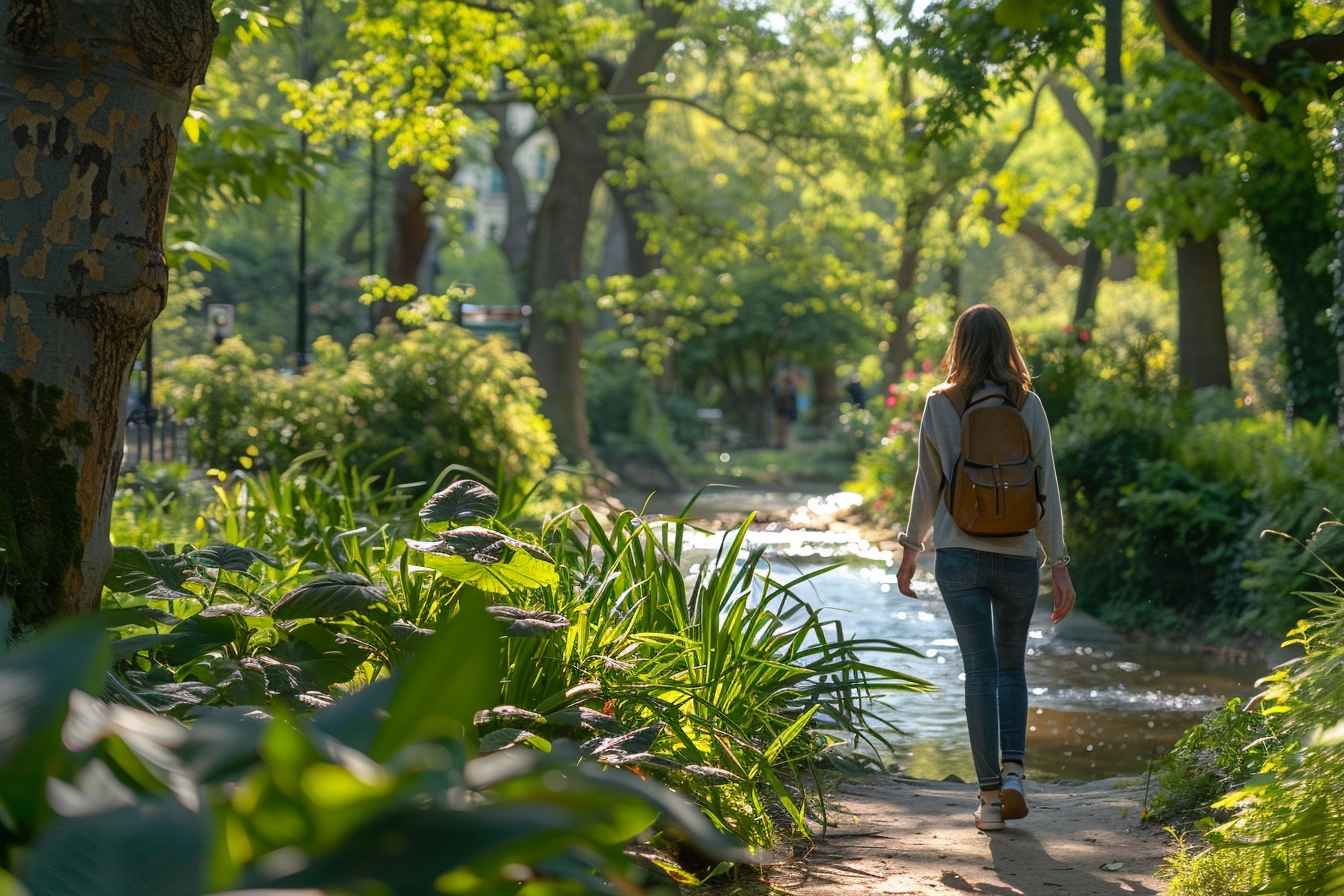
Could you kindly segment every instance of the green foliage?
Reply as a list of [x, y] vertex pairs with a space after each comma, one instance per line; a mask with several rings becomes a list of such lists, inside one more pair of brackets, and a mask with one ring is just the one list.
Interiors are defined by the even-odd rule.
[[393, 463], [412, 478], [428, 479], [452, 463], [490, 471], [502, 469], [506, 477], [531, 484], [539, 481], [556, 453], [546, 420], [538, 414], [540, 395], [526, 359], [498, 338], [482, 341], [452, 324], [432, 322], [403, 334], [386, 330], [357, 338], [348, 350], [323, 337], [314, 344], [312, 364], [302, 376], [271, 370], [267, 360], [237, 339], [228, 340], [211, 355], [185, 358], [169, 366], [163, 374], [165, 396], [180, 418], [195, 418], [190, 438], [194, 458], [225, 470], [257, 464], [283, 468], [301, 454], [323, 448], [363, 466], [393, 452], [400, 452]]
[[919, 428], [928, 392], [943, 379], [934, 374], [927, 374], [921, 378], [910, 377], [902, 385], [890, 384], [885, 395], [870, 399], [865, 409], [850, 413], [862, 421], [851, 424], [856, 428], [861, 427], [872, 435], [885, 431], [876, 445], [860, 453], [856, 459], [851, 480], [844, 487], [857, 492], [864, 497], [868, 514], [879, 526], [893, 528], [904, 525], [908, 517], [912, 486], [918, 462]]
[[[1344, 688], [1337, 670], [1344, 655], [1344, 581], [1335, 569], [1327, 567], [1318, 588], [1301, 596], [1312, 605], [1307, 617], [1290, 634], [1286, 645], [1302, 650], [1302, 657], [1281, 667], [1267, 680], [1269, 686], [1253, 713], [1261, 717], [1250, 724], [1237, 723], [1217, 731], [1217, 750], [1236, 787], [1212, 804], [1212, 810], [1231, 812], [1231, 819], [1206, 831], [1205, 838], [1212, 848], [1197, 855], [1178, 858], [1169, 892], [1178, 896], [1233, 892], [1306, 895], [1337, 893], [1344, 870], [1344, 855], [1337, 832], [1344, 821], [1335, 783], [1344, 771], [1344, 731], [1338, 722], [1344, 714]], [[1239, 736], [1248, 761], [1240, 763], [1233, 756]], [[1254, 763], [1255, 774], [1237, 783]], [[1196, 744], [1203, 735], [1193, 734], [1187, 738]]]
[[422, 643], [405, 670], [310, 718], [222, 710], [202, 714], [190, 725], [90, 696], [105, 665], [105, 619], [87, 618], [57, 626], [0, 660], [7, 727], [0, 745], [0, 793], [5, 806], [1, 867], [19, 877], [33, 895], [127, 896], [146, 892], [184, 894], [239, 888], [300, 888], [489, 894], [516, 892], [522, 880], [535, 892], [583, 893], [595, 886], [649, 884], [671, 893], [666, 875], [646, 871], [626, 849], [636, 835], [658, 841], [664, 829], [712, 861], [752, 858], [678, 795], [625, 772], [578, 760], [573, 748], [478, 757], [460, 734], [498, 686], [491, 671], [498, 653], [497, 626], [479, 605], [466, 602]]
[[1157, 764], [1157, 790], [1145, 811], [1145, 818], [1165, 824], [1187, 823], [1214, 815], [1212, 805], [1231, 791], [1242, 786], [1260, 770], [1277, 741], [1269, 732], [1268, 719], [1257, 707], [1246, 707], [1240, 698], [1234, 698], [1184, 734]]
[[[481, 744], [482, 751], [576, 752], [607, 766], [633, 768], [693, 797], [719, 825], [755, 845], [771, 845], [783, 833], [806, 833], [813, 819], [825, 815], [819, 786], [824, 769], [851, 765], [854, 740], [875, 737], [869, 701], [876, 692], [924, 689], [924, 682], [877, 664], [874, 657], [908, 654], [899, 644], [851, 637], [835, 623], [823, 623], [798, 592], [814, 574], [792, 581], [775, 580], [757, 553], [744, 551], [745, 523], [713, 553], [697, 552], [700, 568], [688, 581], [685, 522], [649, 523], [628, 512], [606, 522], [585, 505], [547, 523], [538, 537], [504, 523], [520, 514], [514, 490], [462, 479], [418, 500], [387, 476], [369, 475], [311, 456], [287, 470], [235, 474], [216, 488], [212, 502], [199, 508], [200, 528], [218, 541], [204, 548], [118, 549], [105, 604], [116, 611], [113, 686], [118, 699], [190, 719], [242, 705], [281, 715], [356, 702], [420, 654], [435, 623], [489, 593], [489, 614], [503, 624], [501, 671], [489, 699], [472, 707], [463, 731], [464, 708], [440, 709], [433, 730]], [[371, 738], [363, 745], [346, 740], [382, 762], [387, 745]], [[429, 675], [423, 688], [446, 699], [439, 677]], [[480, 649], [464, 641], [443, 654], [458, 657]], [[418, 503], [427, 540], [408, 512]]]

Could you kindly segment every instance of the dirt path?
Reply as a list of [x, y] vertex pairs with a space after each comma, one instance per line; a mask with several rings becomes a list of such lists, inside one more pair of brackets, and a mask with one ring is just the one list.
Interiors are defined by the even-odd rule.
[[954, 896], [955, 892], [1027, 896], [1109, 896], [1162, 893], [1166, 886], [1154, 875], [1172, 849], [1171, 837], [1155, 825], [1140, 825], [1144, 782], [1131, 779], [1113, 779], [1073, 785], [1027, 783], [1030, 815], [999, 832], [981, 833], [973, 827], [974, 789], [971, 785], [875, 776], [843, 785], [833, 801], [833, 822], [837, 824], [799, 865], [771, 870], [767, 877], [774, 888], [796, 896], [858, 896], [872, 893], [893, 896]]

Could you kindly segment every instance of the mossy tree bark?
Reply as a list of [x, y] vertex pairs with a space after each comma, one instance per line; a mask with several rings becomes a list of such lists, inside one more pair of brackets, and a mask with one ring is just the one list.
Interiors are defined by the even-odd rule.
[[18, 624], [37, 624], [62, 614], [96, 610], [111, 551], [108, 536], [111, 501], [121, 460], [127, 387], [131, 366], [166, 298], [167, 276], [162, 243], [166, 203], [175, 160], [178, 129], [187, 111], [193, 89], [204, 77], [218, 29], [208, 0], [10, 0], [0, 14], [0, 360], [0, 596], [14, 599]]

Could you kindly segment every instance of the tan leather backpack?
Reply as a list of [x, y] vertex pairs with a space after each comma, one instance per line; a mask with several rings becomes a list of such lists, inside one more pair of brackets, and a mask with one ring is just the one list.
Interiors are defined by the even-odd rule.
[[945, 483], [944, 500], [955, 523], [968, 534], [980, 537], [1006, 537], [1023, 535], [1033, 530], [1044, 515], [1045, 496], [1041, 487], [1039, 471], [1033, 459], [1030, 432], [1020, 410], [1026, 399], [1026, 390], [1018, 388], [1011, 390], [1010, 395], [993, 394], [968, 403], [961, 390], [954, 387], [943, 392], [961, 419], [961, 452], [955, 463], [951, 480]]

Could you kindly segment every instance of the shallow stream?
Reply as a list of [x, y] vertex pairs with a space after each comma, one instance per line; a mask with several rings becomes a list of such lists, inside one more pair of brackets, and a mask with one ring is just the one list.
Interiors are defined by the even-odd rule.
[[[1170, 747], [1184, 730], [1234, 696], [1249, 696], [1268, 670], [1264, 659], [1243, 652], [1208, 649], [1196, 644], [1172, 644], [1125, 639], [1079, 610], [1058, 626], [1051, 625], [1049, 582], [1045, 576], [1028, 646], [1029, 726], [1027, 746], [1029, 775], [1039, 780], [1085, 780], [1145, 773], [1150, 760]], [[899, 767], [907, 774], [937, 780], [951, 774], [973, 781], [963, 709], [962, 666], [954, 632], [929, 570], [921, 569], [914, 585], [921, 599], [911, 599], [897, 592], [895, 559], [849, 533], [783, 529], [750, 533], [750, 542], [765, 545], [773, 576], [784, 581], [837, 561], [845, 565], [802, 585], [799, 593], [855, 637], [890, 639], [915, 649], [923, 656], [876, 659], [934, 683], [938, 689], [930, 694], [899, 693], [881, 698], [881, 715], [904, 733], [892, 738]], [[722, 533], [698, 538], [693, 545], [706, 557], [720, 545]]]

